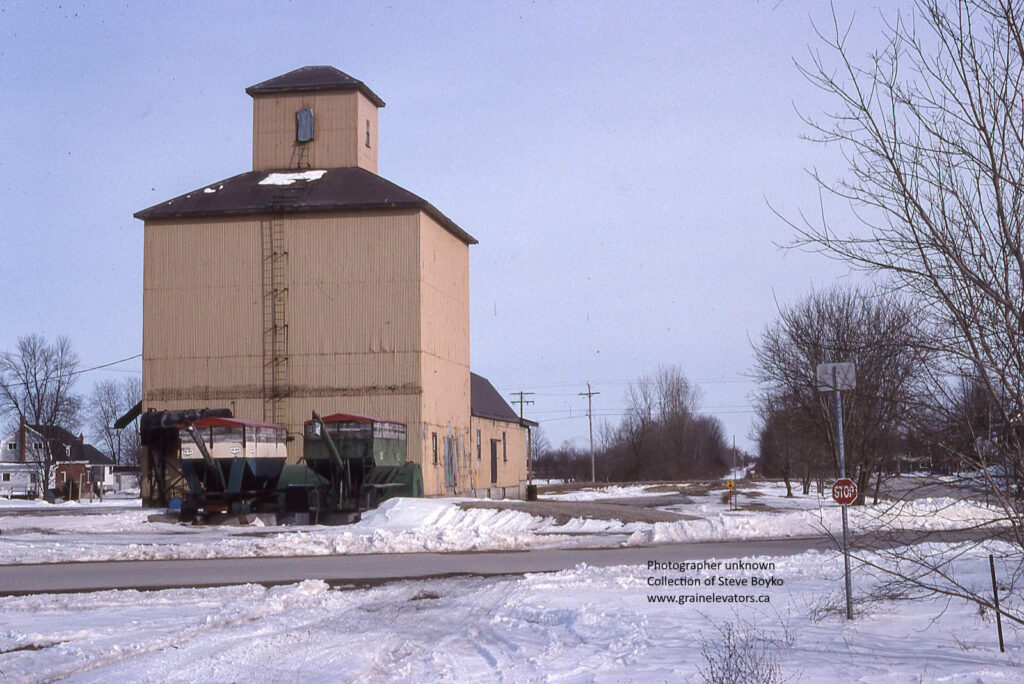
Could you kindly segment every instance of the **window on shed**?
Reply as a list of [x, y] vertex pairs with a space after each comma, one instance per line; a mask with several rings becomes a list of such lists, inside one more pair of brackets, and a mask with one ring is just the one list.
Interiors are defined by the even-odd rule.
[[503, 462], [507, 462], [507, 449], [506, 434], [504, 431], [502, 434], [502, 446]]
[[367, 119], [365, 123], [365, 145], [367, 148], [371, 147], [370, 138], [370, 121]]
[[11, 481], [11, 476], [9, 472], [6, 472], [2, 474], [2, 481], [7, 482]]
[[10, 450], [16, 450], [17, 448], [17, 443], [15, 442], [8, 442], [6, 447]]
[[482, 450], [481, 445], [481, 430], [477, 428], [476, 435], [476, 444], [477, 460], [481, 461], [481, 455]]
[[37, 442], [33, 444], [33, 448], [36, 449], [41, 449], [43, 448], [43, 444], [41, 442]]
[[433, 464], [436, 465], [438, 464], [438, 450], [437, 433], [433, 431], [432, 436], [432, 446]]
[[314, 113], [312, 108], [304, 108], [296, 112], [296, 141], [300, 143], [305, 143], [313, 140], [314, 136]]

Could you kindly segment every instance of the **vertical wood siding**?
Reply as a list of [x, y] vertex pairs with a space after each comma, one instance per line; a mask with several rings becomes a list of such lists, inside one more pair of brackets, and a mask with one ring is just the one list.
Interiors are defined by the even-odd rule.
[[[284, 401], [287, 428], [298, 437], [289, 443], [289, 460], [296, 461], [301, 453], [301, 425], [314, 409], [324, 413], [347, 411], [376, 414], [410, 423], [410, 447], [422, 451], [417, 427], [421, 420], [418, 212], [351, 215], [298, 215], [284, 219], [284, 245], [287, 252], [285, 318], [288, 329], [288, 398]], [[150, 222], [145, 233], [143, 352], [144, 406], [158, 408], [232, 406], [237, 416], [262, 416], [262, 290], [259, 216], [249, 220]]]
[[[420, 292], [423, 401], [423, 417], [429, 432], [438, 431], [439, 437], [451, 435], [456, 441], [456, 493], [464, 493], [472, 489], [473, 481], [470, 461], [465, 458], [464, 445], [468, 448], [469, 419], [470, 415], [468, 247], [425, 214], [420, 214], [420, 262], [421, 284]], [[442, 457], [437, 467], [432, 465], [432, 452], [424, 454], [424, 482], [428, 492], [441, 494], [446, 492]], [[424, 448], [431, 449], [432, 445], [428, 442]]]
[[[331, 92], [290, 93], [277, 95], [262, 95], [254, 97], [253, 134], [253, 170], [260, 170], [295, 168], [300, 155], [295, 140], [296, 131], [295, 114], [301, 109], [308, 107], [314, 110], [314, 140], [305, 144], [308, 149], [307, 165], [315, 169], [358, 166], [377, 173], [377, 108], [363, 95], [356, 91]], [[371, 126], [371, 147], [365, 147], [365, 122], [369, 118]]]
[[[444, 494], [443, 439], [450, 435], [455, 441], [456, 494], [486, 485], [475, 471], [475, 436], [470, 422], [468, 247], [420, 211], [390, 213], [287, 215], [283, 218], [283, 242], [286, 253], [287, 397], [283, 402], [283, 420], [293, 438], [288, 444], [289, 461], [298, 461], [302, 448], [302, 425], [314, 409], [325, 414], [338, 411], [373, 414], [408, 424], [408, 457], [422, 464], [427, 495]], [[148, 222], [145, 229], [143, 339], [143, 387], [145, 408], [229, 407], [239, 416], [257, 418], [263, 416], [262, 273], [260, 216], [245, 219]], [[431, 440], [432, 432], [439, 434], [439, 465], [434, 467]]]

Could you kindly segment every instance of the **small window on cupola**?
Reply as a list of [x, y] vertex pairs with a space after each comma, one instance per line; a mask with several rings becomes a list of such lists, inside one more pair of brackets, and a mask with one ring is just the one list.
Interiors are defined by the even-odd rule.
[[370, 122], [368, 118], [365, 123], [365, 145], [368, 149], [371, 147], [370, 138]]
[[300, 143], [304, 143], [312, 141], [314, 136], [314, 113], [312, 108], [305, 108], [300, 110], [296, 114], [296, 141]]

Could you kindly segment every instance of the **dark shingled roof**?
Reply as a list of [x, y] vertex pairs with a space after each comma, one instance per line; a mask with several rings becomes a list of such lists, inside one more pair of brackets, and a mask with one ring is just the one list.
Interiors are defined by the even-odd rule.
[[266, 94], [313, 91], [348, 90], [359, 90], [379, 108], [384, 107], [385, 103], [367, 85], [332, 66], [305, 66], [246, 88], [247, 93], [252, 96]]
[[[62, 427], [41, 425], [28, 425], [51, 443], [54, 463], [69, 461], [85, 461], [92, 465], [108, 465], [113, 464], [113, 460], [90, 444], [85, 443], [72, 433]], [[70, 459], [67, 452], [61, 448], [66, 445], [70, 446]]]
[[478, 241], [424, 199], [369, 171], [358, 167], [328, 168], [318, 180], [297, 180], [290, 185], [260, 185], [271, 173], [294, 174], [310, 172], [302, 169], [247, 172], [206, 186], [138, 212], [134, 216], [145, 221], [167, 219], [223, 217], [277, 212], [286, 213], [380, 211], [418, 209], [425, 212], [451, 233], [468, 245]]
[[471, 382], [471, 415], [479, 417], [525, 425], [537, 426], [536, 422], [528, 420], [522, 420], [487, 379], [481, 376], [471, 372], [470, 376]]

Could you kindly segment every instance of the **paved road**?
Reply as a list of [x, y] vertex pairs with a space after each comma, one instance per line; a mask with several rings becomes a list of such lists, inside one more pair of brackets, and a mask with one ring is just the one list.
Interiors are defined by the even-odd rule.
[[[190, 560], [87, 562], [0, 566], [0, 596], [58, 592], [81, 592], [111, 589], [155, 589], [220, 586], [247, 583], [270, 585], [292, 583], [306, 579], [320, 579], [335, 585], [366, 585], [389, 581], [458, 575], [501, 575], [564, 570], [583, 562], [593, 566], [645, 564], [650, 560], [665, 561], [701, 560], [711, 558], [732, 558], [755, 555], [791, 555], [814, 549], [834, 548], [827, 536], [790, 539], [677, 544], [642, 547], [598, 549], [546, 549], [518, 552], [426, 553]], [[882, 542], [866, 537], [855, 540], [858, 546], [896, 545], [920, 540], [920, 535]], [[928, 541], [979, 538], [975, 530], [929, 536]]]

